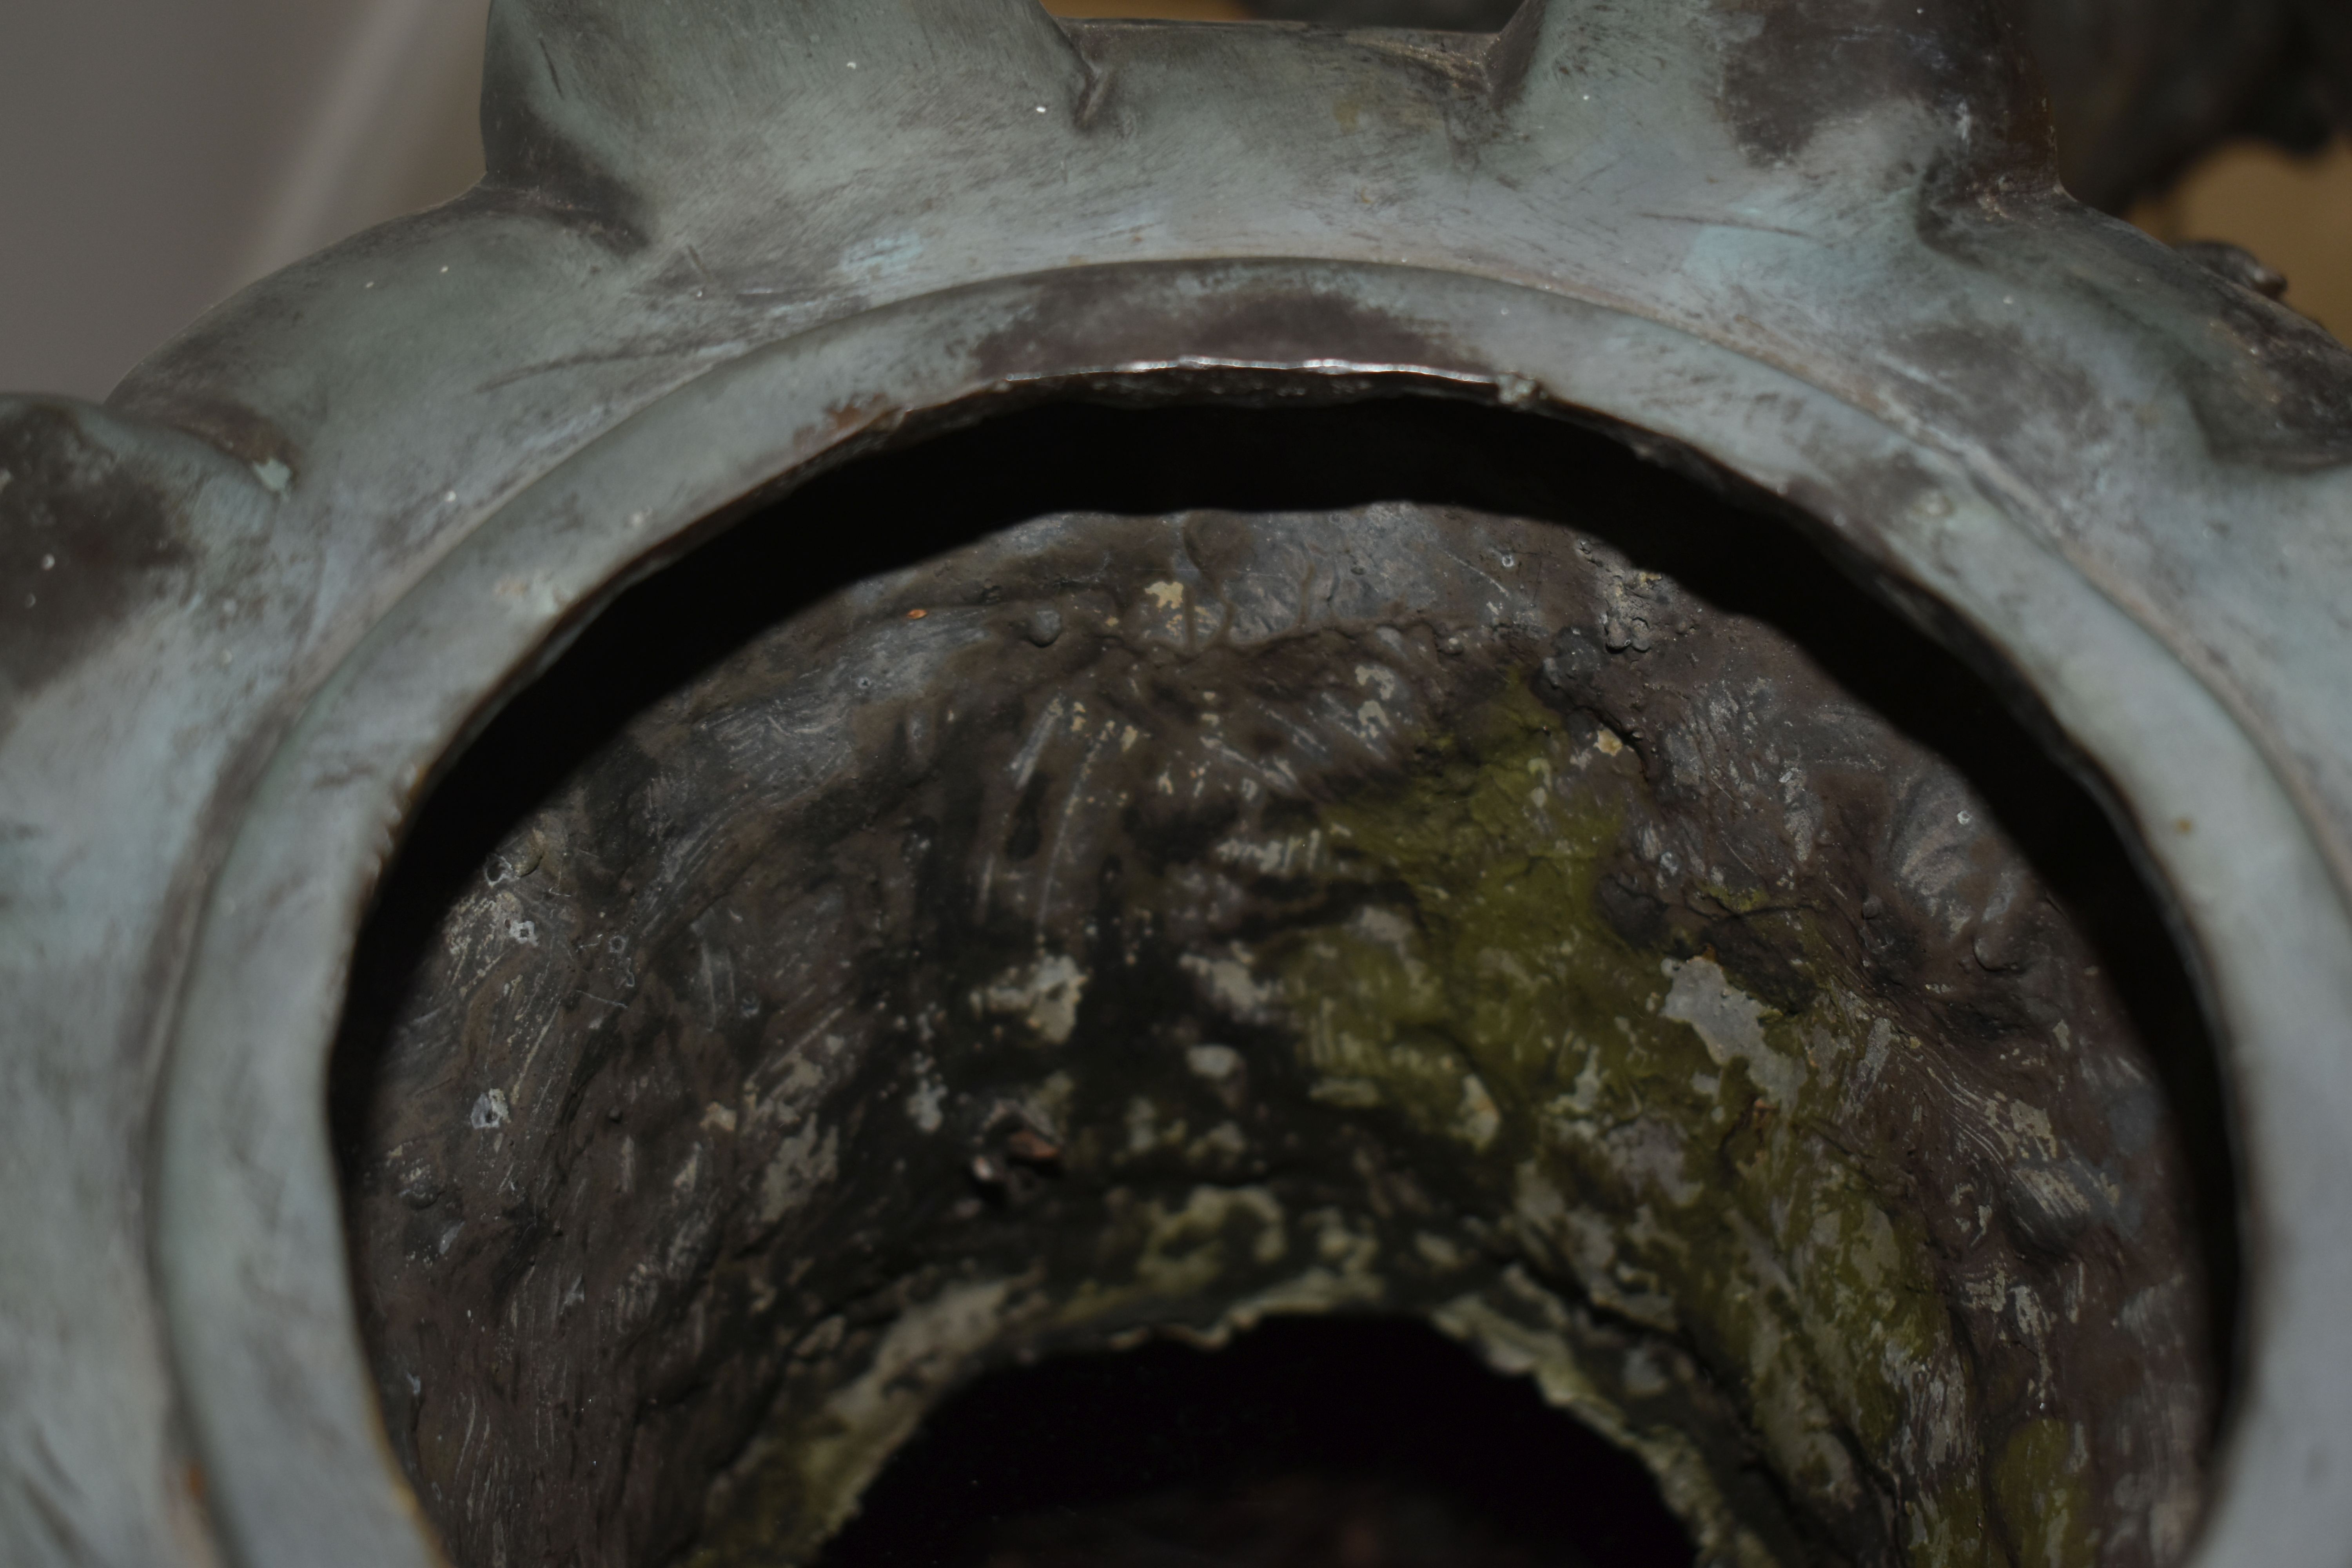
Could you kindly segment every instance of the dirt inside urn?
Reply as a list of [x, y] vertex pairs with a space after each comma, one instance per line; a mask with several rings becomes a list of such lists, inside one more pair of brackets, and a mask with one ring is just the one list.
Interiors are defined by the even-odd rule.
[[[790, 1564], [851, 1551], [963, 1391], [1070, 1359], [1240, 1342], [1317, 1317], [1434, 1330], [1486, 1367], [1419, 1417], [1479, 1441], [1479, 1377], [1524, 1392], [1610, 1447], [1559, 1462], [1558, 1482], [1630, 1455], [1686, 1539], [1703, 1563], [2171, 1564], [2190, 1540], [2226, 1371], [2231, 1278], [2227, 1152], [2203, 1026], [2161, 919], [2098, 808], [1978, 677], [1843, 576], [1792, 525], [1567, 423], [1407, 401], [1314, 410], [1044, 408], [871, 458], [815, 481], [626, 595], [453, 767], [388, 881], [358, 966], [335, 1084], [355, 1279], [392, 1442], [456, 1563]], [[1404, 1538], [1411, 1485], [1323, 1464], [1055, 1505], [1098, 1527], [1214, 1543], [1221, 1518]], [[1600, 1512], [1516, 1547], [1494, 1500], [1431, 1502], [1460, 1542], [1590, 1559]], [[1083, 1467], [1108, 1442], [1077, 1420], [1033, 1422], [1023, 1473]], [[992, 1512], [988, 1550], [1059, 1558]], [[1358, 1355], [1370, 1393], [1403, 1362]]]

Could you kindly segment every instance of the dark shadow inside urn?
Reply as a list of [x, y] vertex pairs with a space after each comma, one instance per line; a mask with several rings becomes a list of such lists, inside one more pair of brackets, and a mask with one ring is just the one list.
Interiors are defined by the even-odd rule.
[[1129, 1352], [1071, 1355], [989, 1373], [947, 1400], [867, 1489], [863, 1511], [825, 1551], [821, 1568], [1129, 1568], [1207, 1562], [1286, 1568], [1688, 1568], [1694, 1549], [1637, 1459], [1546, 1404], [1527, 1380], [1499, 1377], [1461, 1346], [1410, 1320], [1337, 1317], [1274, 1319], [1216, 1350], [1163, 1342]]
[[[2131, 1564], [2178, 1555], [2226, 1385], [2236, 1288], [2231, 1168], [2213, 1051], [2166, 924], [2103, 814], [1985, 682], [1847, 579], [1759, 498], [1693, 482], [1575, 425], [1419, 398], [1324, 407], [1037, 407], [855, 462], [751, 515], [618, 600], [454, 763], [413, 825], [360, 945], [331, 1089], [362, 1312], [394, 1446], [457, 1561], [804, 1562], [929, 1408], [991, 1368], [1302, 1311], [1423, 1317], [1642, 1455], [1711, 1560], [1926, 1561], [1968, 1548]], [[1541, 900], [1478, 878], [1522, 853], [1550, 881]], [[1506, 778], [1542, 797], [1500, 826]], [[1506, 1047], [1559, 1026], [1540, 1061]]]

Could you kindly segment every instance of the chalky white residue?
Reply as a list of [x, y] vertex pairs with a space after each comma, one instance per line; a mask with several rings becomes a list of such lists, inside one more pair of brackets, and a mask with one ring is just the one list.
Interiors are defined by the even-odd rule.
[[1216, 1044], [1204, 1044], [1189, 1047], [1186, 1054], [1188, 1067], [1195, 1075], [1213, 1082], [1224, 1082], [1243, 1069], [1243, 1058], [1233, 1047]]
[[1490, 1091], [1476, 1074], [1465, 1074], [1462, 1081], [1462, 1097], [1457, 1117], [1457, 1127], [1473, 1147], [1482, 1152], [1492, 1142], [1500, 1131], [1501, 1120], [1499, 1110]]
[[1660, 1016], [1693, 1027], [1718, 1066], [1743, 1059], [1750, 1075], [1773, 1104], [1790, 1105], [1809, 1076], [1802, 1059], [1776, 1053], [1766, 1042], [1761, 1019], [1765, 1005], [1735, 987], [1714, 960], [1703, 957], [1685, 962], [1665, 959], [1662, 967], [1673, 983], [1659, 1010]]
[[1267, 876], [1293, 876], [1313, 868], [1319, 861], [1322, 846], [1322, 832], [1317, 828], [1303, 836], [1290, 836], [1277, 839], [1229, 838], [1213, 847], [1213, 854], [1221, 863], [1252, 869]]
[[919, 1130], [926, 1134], [937, 1132], [944, 1123], [943, 1106], [946, 1096], [945, 1086], [928, 1079], [919, 1082], [906, 1101], [908, 1112]]
[[1221, 1161], [1228, 1163], [1243, 1159], [1248, 1152], [1247, 1138], [1237, 1123], [1229, 1120], [1220, 1123], [1193, 1141], [1187, 1150], [1187, 1159], [1207, 1165]]
[[1258, 980], [1244, 952], [1235, 956], [1213, 958], [1196, 953], [1186, 953], [1178, 962], [1202, 989], [1210, 1001], [1231, 1017], [1246, 1022], [1265, 1022], [1273, 1016], [1283, 994], [1278, 984]]
[[1821, 801], [1811, 792], [1803, 769], [1792, 763], [1779, 775], [1783, 806], [1783, 829], [1800, 866], [1808, 862], [1822, 827], [1824, 816]]
[[763, 1172], [760, 1190], [759, 1216], [763, 1224], [772, 1224], [805, 1200], [814, 1189], [832, 1181], [838, 1172], [838, 1132], [829, 1127], [821, 1133], [814, 1123], [782, 1141], [776, 1153]]
[[1415, 1247], [1421, 1258], [1433, 1268], [1445, 1272], [1454, 1271], [1465, 1266], [1468, 1260], [1461, 1248], [1449, 1237], [1431, 1232], [1417, 1232], [1413, 1238]]
[[975, 1011], [1019, 1016], [1049, 1045], [1065, 1045], [1074, 1034], [1081, 998], [1089, 975], [1075, 960], [1061, 954], [1045, 954], [1026, 967], [1009, 971], [974, 996]]

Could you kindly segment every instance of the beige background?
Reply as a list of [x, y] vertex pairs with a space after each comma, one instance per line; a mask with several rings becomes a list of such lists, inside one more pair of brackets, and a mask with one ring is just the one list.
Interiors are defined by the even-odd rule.
[[[0, 388], [101, 395], [128, 366], [207, 307], [257, 277], [364, 226], [458, 194], [480, 174], [475, 105], [486, 0], [0, 0]], [[2290, 302], [2352, 336], [2352, 148], [2303, 163], [2253, 146], [2226, 150], [2133, 218], [2165, 238], [2217, 237], [2241, 242], [2290, 278]], [[1048, 0], [1062, 15], [1238, 18], [1231, 0]]]
[[2242, 245], [2289, 279], [2287, 302], [2329, 326], [2338, 337], [2352, 341], [2352, 147], [2340, 142], [2315, 159], [2294, 159], [2268, 145], [2251, 142], [2227, 147], [2210, 156], [2164, 199], [2143, 204], [2129, 216], [2144, 228], [2168, 241], [2221, 237]]
[[0, 0], [0, 388], [101, 395], [131, 364], [206, 307], [257, 277], [357, 229], [461, 191], [479, 170], [476, 105], [486, 0]]

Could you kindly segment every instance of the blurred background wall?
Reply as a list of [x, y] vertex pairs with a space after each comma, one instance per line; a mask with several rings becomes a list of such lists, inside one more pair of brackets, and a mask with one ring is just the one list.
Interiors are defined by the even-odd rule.
[[214, 302], [268, 272], [365, 226], [459, 193], [479, 174], [477, 108], [486, 0], [0, 0], [0, 388], [101, 395], [131, 364]]
[[[476, 110], [486, 0], [0, 0], [0, 387], [100, 396], [137, 359], [243, 284], [362, 227], [458, 194], [481, 172]], [[2243, 245], [2290, 279], [2289, 302], [2352, 337], [2352, 151], [2337, 130], [2352, 119], [2352, 0], [2019, 0], [2054, 88], [2070, 185], [2167, 239], [2222, 238]], [[1050, 0], [1061, 14], [1235, 20], [1256, 16], [1492, 27], [1511, 0]]]

